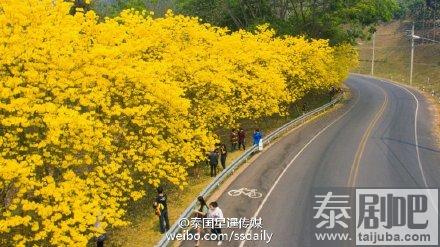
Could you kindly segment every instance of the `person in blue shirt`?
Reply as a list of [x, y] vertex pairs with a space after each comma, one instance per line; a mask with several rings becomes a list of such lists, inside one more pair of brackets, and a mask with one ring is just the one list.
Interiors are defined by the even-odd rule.
[[259, 145], [260, 140], [262, 139], [262, 135], [259, 129], [256, 129], [253, 134], [253, 144], [255, 145]]

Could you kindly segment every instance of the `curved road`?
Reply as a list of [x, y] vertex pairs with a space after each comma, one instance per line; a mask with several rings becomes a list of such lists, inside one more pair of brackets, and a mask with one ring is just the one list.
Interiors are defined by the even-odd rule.
[[[310, 194], [314, 187], [372, 187], [411, 188], [440, 187], [440, 150], [435, 143], [435, 138], [432, 132], [432, 117], [428, 109], [428, 105], [423, 96], [416, 91], [383, 81], [356, 75], [352, 75], [345, 83], [351, 89], [353, 97], [346, 105], [296, 129], [268, 148], [233, 181], [226, 190], [245, 188], [256, 189], [262, 193], [262, 197], [253, 199], [246, 196], [231, 197], [226, 192], [217, 200], [226, 217], [249, 217], [257, 216], [262, 218], [263, 228], [274, 233], [270, 243], [258, 242], [224, 241], [224, 246], [312, 246], [310, 235], [312, 225], [310, 216], [312, 208]], [[204, 242], [200, 246], [215, 246], [215, 242]], [[185, 241], [183, 246], [193, 246], [195, 242]]]

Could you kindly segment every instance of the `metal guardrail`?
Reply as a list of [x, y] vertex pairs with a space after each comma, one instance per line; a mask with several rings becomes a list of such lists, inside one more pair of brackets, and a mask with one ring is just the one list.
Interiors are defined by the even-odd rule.
[[[257, 151], [258, 147], [255, 145], [246, 150], [246, 151], [233, 161], [231, 165], [227, 166], [225, 170], [218, 174], [214, 179], [214, 180], [199, 194], [205, 198], [213, 193], [215, 189], [219, 187], [221, 183], [225, 181], [227, 177], [235, 171], [240, 165], [246, 161]], [[308, 118], [327, 109], [337, 103], [342, 98], [342, 94], [338, 94], [332, 101], [301, 116], [285, 124], [279, 128], [272, 132], [267, 136], [263, 138], [263, 143], [267, 144], [279, 137], [284, 133], [288, 131], [299, 123], [303, 122]], [[156, 246], [159, 247], [167, 247], [171, 241], [166, 235], [174, 235], [178, 233], [182, 230], [179, 225], [179, 222], [184, 219], [189, 219], [196, 204], [198, 200], [194, 200], [190, 205], [180, 216], [158, 243]]]

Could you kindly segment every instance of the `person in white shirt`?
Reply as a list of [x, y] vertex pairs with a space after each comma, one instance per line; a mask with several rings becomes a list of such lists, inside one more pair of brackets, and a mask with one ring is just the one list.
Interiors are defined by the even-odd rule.
[[219, 223], [218, 219], [222, 219], [224, 218], [222, 210], [218, 207], [218, 203], [216, 202], [211, 202], [209, 205], [209, 210], [208, 217], [213, 218], [214, 220], [214, 225], [211, 231], [213, 233], [217, 235], [219, 240], [217, 245], [221, 245], [222, 244], [221, 227], [222, 227], [220, 221]]

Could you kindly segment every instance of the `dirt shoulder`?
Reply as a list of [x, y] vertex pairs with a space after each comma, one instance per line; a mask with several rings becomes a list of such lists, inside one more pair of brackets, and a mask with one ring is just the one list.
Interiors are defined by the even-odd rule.
[[433, 131], [436, 137], [437, 144], [440, 148], [440, 104], [437, 100], [436, 98], [435, 98], [430, 94], [426, 92], [420, 91], [425, 97], [426, 98], [428, 103], [429, 103], [429, 110], [431, 113], [433, 117], [433, 124], [434, 128]]

